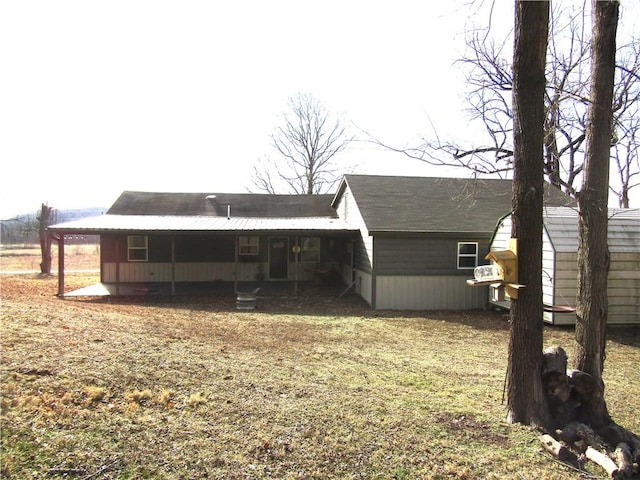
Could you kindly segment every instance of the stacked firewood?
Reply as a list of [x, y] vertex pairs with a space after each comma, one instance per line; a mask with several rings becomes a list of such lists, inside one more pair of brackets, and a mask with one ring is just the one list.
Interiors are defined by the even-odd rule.
[[543, 447], [562, 461], [580, 470], [587, 460], [594, 462], [603, 467], [611, 478], [636, 478], [639, 473], [638, 465], [640, 461], [640, 437], [613, 422], [608, 414], [604, 398], [603, 386], [587, 373], [575, 370], [567, 370], [567, 354], [561, 347], [554, 346], [545, 350], [542, 374], [542, 381], [554, 425], [553, 431], [541, 435], [540, 439]]

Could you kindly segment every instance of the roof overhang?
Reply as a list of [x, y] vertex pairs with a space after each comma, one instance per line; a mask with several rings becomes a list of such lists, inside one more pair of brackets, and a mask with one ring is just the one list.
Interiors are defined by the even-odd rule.
[[456, 238], [460, 239], [465, 238], [490, 238], [492, 233], [491, 231], [430, 231], [426, 230], [422, 231], [417, 230], [407, 231], [379, 230], [372, 230], [368, 232], [370, 236], [385, 237], [401, 237], [403, 238], [412, 237], [447, 238]]
[[240, 233], [262, 233], [266, 232], [291, 233], [311, 232], [340, 233], [346, 234], [357, 233], [358, 229], [341, 219], [324, 217], [264, 218], [196, 216], [158, 216], [136, 215], [117, 215], [108, 214], [54, 225], [48, 227], [49, 232], [64, 234], [99, 234], [122, 233]]

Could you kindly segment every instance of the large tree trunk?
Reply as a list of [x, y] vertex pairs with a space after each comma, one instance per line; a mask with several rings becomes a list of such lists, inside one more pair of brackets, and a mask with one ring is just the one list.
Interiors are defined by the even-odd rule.
[[516, 28], [514, 54], [513, 108], [514, 114], [514, 175], [512, 236], [518, 239], [518, 283], [526, 285], [511, 302], [511, 328], [507, 379], [508, 385], [508, 421], [547, 428], [549, 424], [549, 415], [541, 381], [543, 343], [542, 304], [542, 218], [543, 196], [543, 145], [545, 66], [549, 11], [549, 2], [533, 2], [516, 0]]
[[[607, 298], [607, 278], [610, 259], [607, 240], [609, 171], [612, 117], [612, 106], [615, 66], [616, 35], [619, 5], [618, 1], [600, 1], [592, 0], [593, 23], [591, 87], [586, 157], [583, 190], [578, 194], [579, 210], [578, 288], [576, 315], [575, 346], [575, 368], [591, 375], [598, 383], [602, 383], [602, 373], [604, 365], [608, 303]], [[609, 419], [604, 401], [594, 413], [594, 423], [607, 423]]]
[[41, 250], [41, 261], [40, 266], [42, 274], [51, 274], [52, 258], [52, 238], [45, 229], [53, 223], [53, 208], [45, 204], [42, 204], [39, 220], [39, 235]]

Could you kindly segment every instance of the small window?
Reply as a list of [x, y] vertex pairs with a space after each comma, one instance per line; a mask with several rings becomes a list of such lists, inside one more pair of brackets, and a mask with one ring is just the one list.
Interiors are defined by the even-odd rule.
[[239, 255], [259, 255], [259, 236], [239, 236]]
[[473, 269], [477, 266], [478, 250], [478, 242], [458, 242], [458, 269]]
[[304, 263], [320, 263], [320, 237], [303, 237], [301, 240], [301, 261]]
[[143, 235], [132, 235], [127, 237], [128, 242], [128, 261], [133, 262], [144, 262], [148, 261], [148, 237]]

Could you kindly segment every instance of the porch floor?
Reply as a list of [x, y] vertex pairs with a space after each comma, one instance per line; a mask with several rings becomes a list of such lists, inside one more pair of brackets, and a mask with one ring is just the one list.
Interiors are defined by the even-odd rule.
[[[210, 295], [227, 296], [236, 296], [235, 284], [231, 282], [176, 282], [173, 287], [173, 292], [171, 283], [120, 283], [117, 289], [115, 283], [99, 283], [64, 293], [63, 297], [94, 297], [117, 296], [206, 296]], [[249, 292], [260, 287], [260, 296], [273, 296], [290, 295], [296, 293], [296, 287], [295, 282], [238, 282], [237, 292]], [[318, 285], [312, 282], [298, 282], [297, 293], [318, 296], [340, 296], [347, 289], [346, 285]]]

